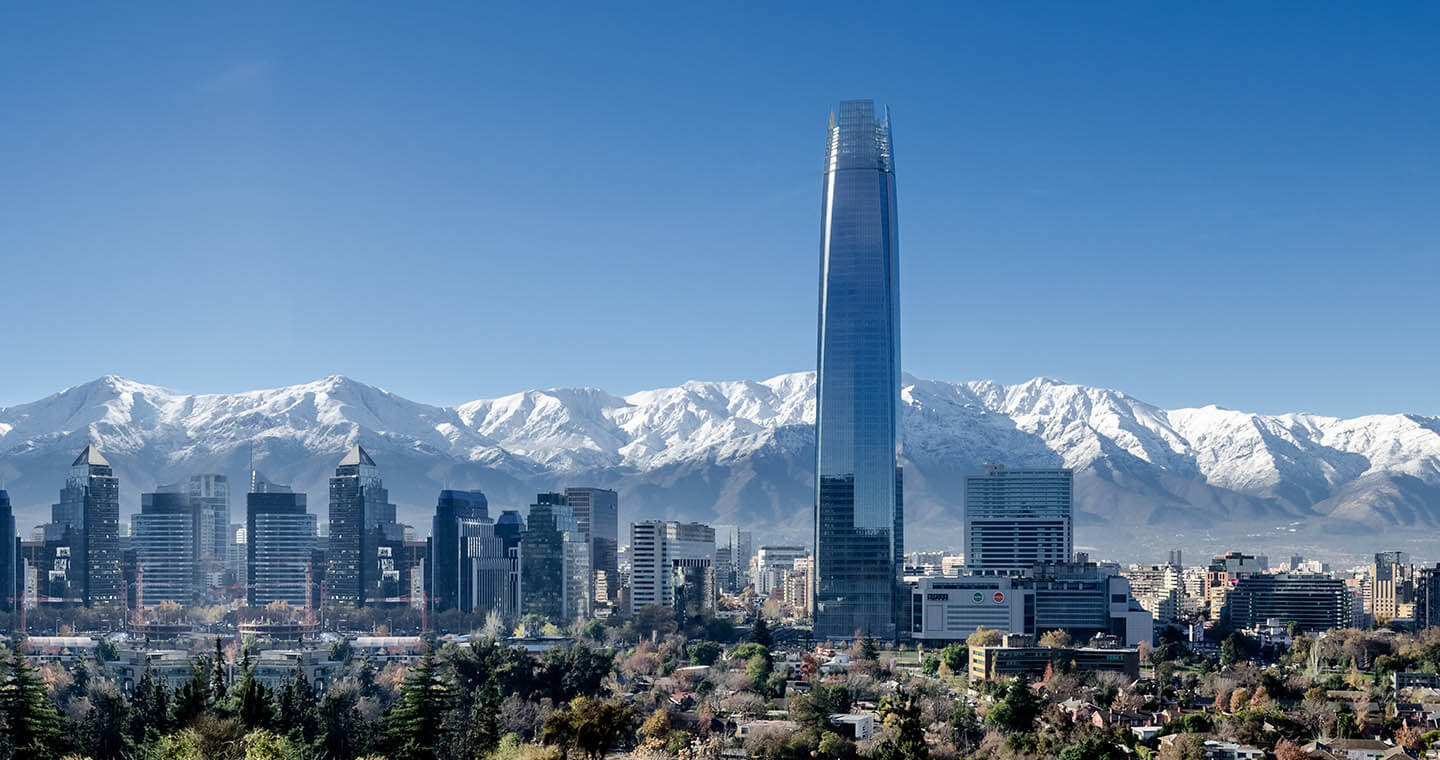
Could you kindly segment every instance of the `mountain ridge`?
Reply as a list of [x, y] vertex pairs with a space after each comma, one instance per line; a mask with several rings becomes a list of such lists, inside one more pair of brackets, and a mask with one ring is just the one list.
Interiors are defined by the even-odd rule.
[[[46, 518], [74, 451], [96, 442], [121, 474], [123, 511], [134, 511], [140, 492], [198, 471], [224, 472], [241, 485], [250, 452], [271, 478], [323, 497], [326, 479], [346, 447], [361, 442], [374, 453], [403, 518], [425, 533], [435, 492], [442, 486], [485, 488], [493, 505], [522, 506], [535, 491], [587, 483], [622, 491], [622, 521], [659, 517], [750, 525], [758, 533], [802, 541], [808, 534], [813, 458], [814, 372], [794, 372], [762, 380], [696, 381], [619, 396], [594, 387], [536, 389], [444, 407], [421, 403], [339, 374], [292, 386], [226, 394], [187, 394], [109, 374], [36, 401], [0, 408], [0, 477], [8, 481], [22, 531]], [[1208, 406], [1166, 410], [1120, 391], [1040, 378], [1010, 385], [984, 380], [960, 384], [905, 375], [902, 393], [907, 524], [912, 547], [959, 546], [964, 477], [990, 461], [1015, 466], [1067, 466], [1076, 469], [1077, 542], [1132, 548], [1176, 539], [1176, 530], [1199, 531], [1198, 542], [1260, 534], [1320, 552], [1365, 536], [1420, 541], [1414, 530], [1440, 527], [1440, 418], [1405, 413], [1344, 418], [1307, 413], [1265, 415]], [[243, 515], [243, 494], [232, 495], [232, 515]], [[322, 498], [310, 502], [323, 515]]]

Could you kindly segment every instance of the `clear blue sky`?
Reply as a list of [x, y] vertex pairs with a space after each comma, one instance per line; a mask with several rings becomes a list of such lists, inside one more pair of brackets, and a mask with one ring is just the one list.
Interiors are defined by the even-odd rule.
[[5, 4], [0, 21], [0, 405], [28, 401], [108, 372], [192, 392], [246, 390], [346, 374], [418, 400], [446, 404], [534, 387], [593, 385], [621, 393], [694, 379], [759, 378], [814, 366], [819, 177], [827, 108], [842, 98], [871, 97], [893, 107], [901, 223], [904, 366], [924, 378], [1015, 382], [1041, 375], [1118, 388], [1163, 406], [1214, 404], [1263, 411], [1439, 413], [1440, 211], [1440, 5], [1433, 3], [996, 3], [935, 4], [605, 3], [347, 3]]

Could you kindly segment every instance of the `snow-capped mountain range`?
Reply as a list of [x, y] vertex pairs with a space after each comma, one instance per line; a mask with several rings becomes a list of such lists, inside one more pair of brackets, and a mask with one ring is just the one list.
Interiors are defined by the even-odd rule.
[[[324, 515], [327, 477], [348, 447], [358, 442], [372, 453], [403, 519], [427, 534], [434, 497], [442, 487], [484, 489], [493, 509], [527, 505], [536, 491], [595, 484], [621, 491], [621, 523], [660, 517], [750, 526], [760, 543], [805, 540], [809, 533], [813, 459], [814, 372], [783, 374], [764, 381], [696, 382], [619, 397], [594, 388], [536, 390], [449, 407], [425, 405], [341, 376], [290, 387], [233, 394], [182, 394], [110, 375], [0, 412], [0, 474], [14, 501], [21, 533], [46, 520], [73, 456], [88, 443], [98, 444], [121, 478], [123, 512], [138, 509], [139, 493], [198, 472], [226, 472], [233, 481], [232, 520], [241, 521], [250, 458], [271, 479], [310, 493], [311, 510]], [[993, 462], [1015, 467], [1066, 466], [1076, 469], [1077, 543], [1146, 559], [1153, 547], [1248, 539], [1273, 547], [1309, 547], [1314, 552], [1406, 548], [1424, 557], [1440, 517], [1440, 417], [1377, 415], [1346, 419], [1305, 414], [1261, 415], [1210, 407], [1164, 410], [1119, 392], [1040, 378], [1016, 385], [930, 381], [906, 376], [903, 394], [907, 545], [917, 549], [960, 546], [964, 477]]]

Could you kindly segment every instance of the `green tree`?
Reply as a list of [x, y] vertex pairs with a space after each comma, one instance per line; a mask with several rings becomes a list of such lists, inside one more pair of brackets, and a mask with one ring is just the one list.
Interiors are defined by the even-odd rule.
[[757, 613], [752, 629], [751, 636], [751, 641], [760, 646], [764, 647], [768, 650], [774, 646], [773, 638], [767, 622], [763, 614]]
[[1010, 733], [1019, 733], [1031, 731], [1041, 706], [1038, 698], [1034, 693], [1026, 676], [1022, 674], [1008, 682], [1004, 695], [986, 715], [986, 722], [995, 727]]
[[1220, 663], [1222, 667], [1227, 667], [1232, 665], [1239, 661], [1240, 657], [1239, 653], [1238, 634], [1232, 633], [1223, 640], [1220, 651]]
[[210, 703], [219, 708], [226, 699], [229, 689], [229, 680], [227, 670], [227, 663], [220, 637], [215, 638], [215, 651], [212, 663], [212, 670], [210, 680]]
[[711, 666], [723, 652], [723, 648], [718, 644], [712, 641], [703, 641], [690, 645], [687, 649], [688, 657], [693, 664]]
[[626, 733], [635, 717], [634, 709], [624, 702], [604, 700], [581, 696], [570, 701], [567, 709], [554, 712], [546, 719], [542, 734], [542, 741], [560, 748], [564, 759], [571, 749], [578, 749], [587, 760], [602, 760], [606, 752]]
[[338, 638], [329, 645], [327, 654], [329, 659], [334, 662], [344, 663], [348, 663], [353, 653], [353, 649], [348, 638]]
[[929, 760], [929, 749], [925, 739], [926, 725], [918, 694], [903, 687], [897, 687], [895, 691], [883, 697], [878, 706], [878, 714], [889, 731], [878, 750], [879, 756], [888, 760]]
[[130, 713], [129, 735], [134, 745], [141, 745], [153, 741], [171, 731], [168, 691], [163, 683], [156, 679], [148, 662], [141, 678], [132, 692], [132, 708]]
[[63, 721], [40, 679], [26, 657], [17, 649], [13, 652], [9, 677], [0, 689], [0, 707], [5, 718], [6, 735], [11, 745], [11, 760], [51, 760], [62, 755], [69, 743], [62, 729]]
[[968, 668], [968, 646], [958, 643], [952, 643], [943, 648], [940, 653], [940, 660], [955, 674], [966, 672]]
[[131, 711], [130, 703], [112, 683], [102, 681], [89, 691], [91, 706], [85, 717], [82, 729], [86, 751], [93, 760], [127, 760], [134, 755], [136, 747], [131, 737], [129, 722]]
[[861, 642], [859, 649], [859, 658], [866, 661], [877, 661], [879, 654], [879, 649], [878, 644], [873, 636], [866, 636]]
[[250, 663], [248, 653], [242, 652], [241, 676], [232, 689], [231, 701], [243, 726], [251, 730], [268, 726], [273, 716], [273, 713], [266, 688], [255, 677], [253, 664]]
[[295, 670], [287, 684], [279, 691], [275, 713], [276, 725], [280, 734], [301, 743], [308, 744], [315, 740], [318, 734], [317, 701], [314, 690], [305, 672], [303, 663], [297, 661]]
[[208, 659], [201, 656], [192, 666], [192, 677], [176, 692], [173, 721], [173, 725], [182, 728], [188, 726], [210, 707], [210, 695]]
[[441, 743], [440, 729], [448, 698], [448, 689], [436, 671], [434, 649], [428, 647], [420, 661], [410, 673], [399, 696], [385, 720], [385, 724], [391, 760], [426, 760], [436, 757], [436, 749]]
[[602, 684], [613, 668], [613, 657], [605, 651], [593, 649], [582, 644], [573, 644], [566, 647], [557, 647], [546, 652], [535, 674], [541, 692], [557, 703], [567, 702], [577, 696], [598, 694]]
[[501, 696], [498, 684], [492, 679], [487, 685], [477, 688], [473, 696], [465, 735], [466, 745], [481, 756], [493, 750], [498, 746], [503, 734], [500, 722]]
[[320, 703], [318, 713], [320, 736], [317, 745], [317, 756], [325, 758], [350, 758], [359, 757], [369, 750], [369, 731], [358, 711], [359, 695], [353, 687], [342, 686], [328, 690]]
[[927, 653], [923, 658], [921, 664], [922, 673], [929, 676], [934, 676], [938, 671], [941, 661], [934, 653]]
[[1109, 739], [1101, 736], [1090, 736], [1079, 742], [1066, 747], [1059, 753], [1059, 760], [1126, 760], [1127, 756], [1126, 752]]
[[1335, 729], [1336, 737], [1344, 739], [1355, 738], [1359, 735], [1359, 726], [1355, 714], [1349, 710], [1345, 710], [1337, 715], [1335, 723]]

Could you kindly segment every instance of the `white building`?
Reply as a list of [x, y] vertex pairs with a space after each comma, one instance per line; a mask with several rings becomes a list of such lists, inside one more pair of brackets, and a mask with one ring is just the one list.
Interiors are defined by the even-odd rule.
[[1021, 574], [1041, 562], [1064, 563], [1073, 560], [1073, 472], [1068, 469], [1007, 469], [1000, 465], [987, 465], [983, 475], [966, 477], [965, 490], [964, 550], [967, 571], [979, 574]]
[[682, 593], [687, 604], [697, 604], [703, 610], [714, 611], [716, 594], [714, 569], [715, 541], [714, 529], [702, 524], [671, 521], [646, 521], [632, 523], [630, 545], [631, 585], [630, 610], [633, 614], [644, 607], [654, 605], [672, 607], [676, 604], [677, 586], [685, 587]]

